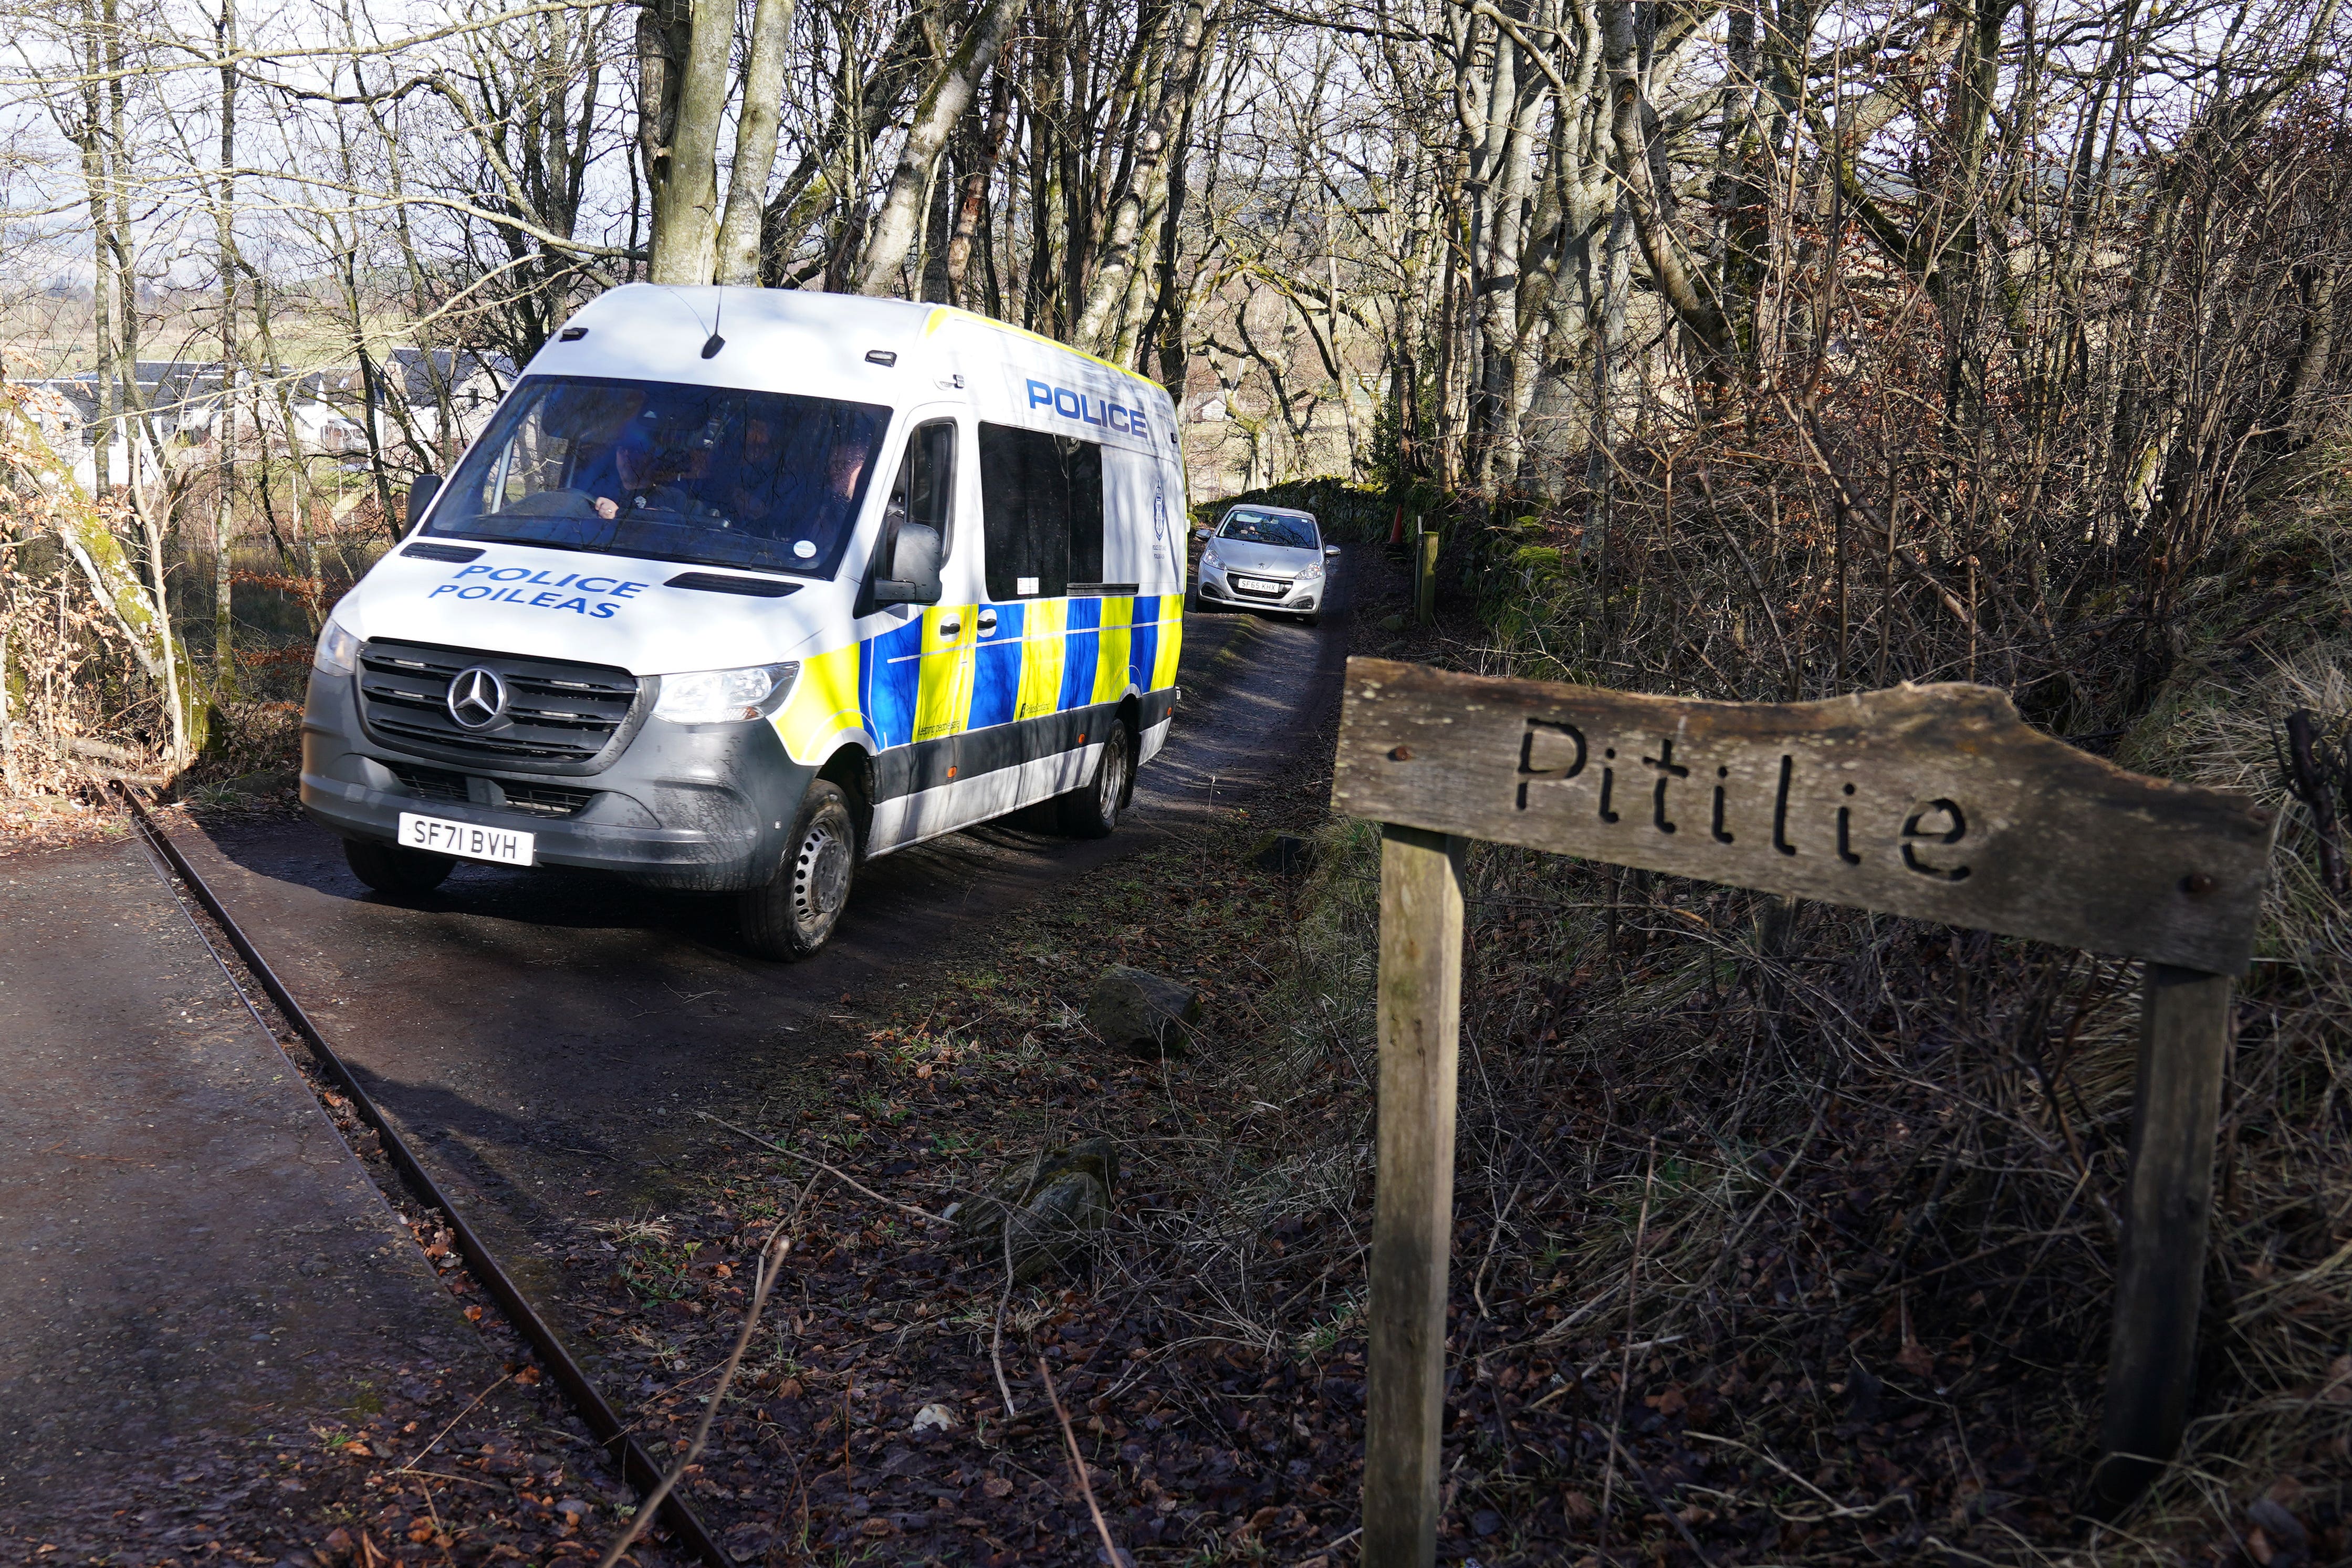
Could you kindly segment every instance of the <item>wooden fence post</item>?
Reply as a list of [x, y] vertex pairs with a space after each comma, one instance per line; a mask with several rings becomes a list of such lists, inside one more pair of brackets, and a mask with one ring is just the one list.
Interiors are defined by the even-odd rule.
[[2128, 1183], [2103, 1419], [2101, 1460], [2093, 1482], [2099, 1504], [2115, 1511], [2132, 1501], [2179, 1451], [2195, 1379], [2195, 1348], [2210, 1218], [2214, 1149], [2230, 1024], [2231, 977], [2153, 963], [2146, 966]]
[[1368, 1396], [1361, 1562], [1369, 1568], [1431, 1568], [1435, 1560], [1461, 984], [1464, 838], [1393, 825], [1383, 829], [1378, 1016], [1379, 1079], [1376, 1213], [1370, 1260]]
[[1441, 537], [1437, 531], [1424, 529], [1419, 540], [1416, 558], [1415, 588], [1416, 617], [1422, 625], [1433, 623], [1437, 565]]

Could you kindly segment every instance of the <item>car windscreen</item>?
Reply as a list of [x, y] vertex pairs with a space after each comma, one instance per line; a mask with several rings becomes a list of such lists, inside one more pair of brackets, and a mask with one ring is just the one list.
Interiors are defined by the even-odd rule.
[[1294, 548], [1311, 549], [1318, 547], [1314, 523], [1294, 516], [1238, 510], [1227, 515], [1219, 531], [1220, 537], [1244, 542]]
[[806, 396], [650, 382], [577, 377], [530, 377], [521, 381], [486, 435], [468, 451], [437, 500], [427, 532], [434, 536], [507, 542], [822, 577], [835, 572], [859, 510], [889, 417], [887, 407]]

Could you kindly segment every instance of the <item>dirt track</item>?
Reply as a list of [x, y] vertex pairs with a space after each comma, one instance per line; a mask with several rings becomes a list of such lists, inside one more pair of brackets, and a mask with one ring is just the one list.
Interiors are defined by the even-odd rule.
[[981, 939], [996, 911], [1192, 825], [1259, 786], [1287, 757], [1314, 711], [1337, 697], [1343, 616], [1318, 628], [1238, 615], [1189, 617], [1181, 707], [1169, 747], [1139, 773], [1134, 812], [1113, 838], [1082, 843], [1004, 826], [983, 826], [886, 858], [865, 869], [835, 942], [813, 962], [787, 966], [748, 956], [734, 942], [729, 900], [655, 894], [586, 874], [466, 865], [432, 896], [396, 902], [369, 892], [346, 869], [336, 840], [310, 824], [283, 822], [181, 834], [182, 847], [443, 1182], [528, 1285], [534, 1254], [583, 1218], [626, 1211], [656, 1195], [664, 1158], [709, 1134], [693, 1110], [749, 1101], [856, 1016], [856, 999], [897, 982], [948, 945]]

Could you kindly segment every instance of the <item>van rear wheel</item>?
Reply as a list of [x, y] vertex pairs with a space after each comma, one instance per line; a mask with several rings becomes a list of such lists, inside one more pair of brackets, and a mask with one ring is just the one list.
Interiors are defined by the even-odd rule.
[[845, 793], [832, 782], [818, 779], [810, 785], [794, 820], [777, 874], [766, 885], [747, 890], [740, 898], [739, 922], [745, 943], [761, 956], [790, 961], [812, 956], [830, 939], [847, 903], [853, 879], [856, 847], [856, 827]]
[[390, 895], [415, 895], [432, 891], [446, 879], [456, 863], [452, 858], [373, 840], [345, 839], [343, 845], [348, 867], [368, 888]]
[[1063, 833], [1086, 839], [1106, 837], [1114, 832], [1127, 798], [1132, 774], [1132, 742], [1126, 722], [1114, 720], [1106, 737], [1095, 777], [1089, 784], [1060, 797], [1058, 817]]

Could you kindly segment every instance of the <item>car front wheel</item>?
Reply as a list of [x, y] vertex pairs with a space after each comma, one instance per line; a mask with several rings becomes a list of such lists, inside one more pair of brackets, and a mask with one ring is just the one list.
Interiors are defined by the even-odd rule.
[[742, 893], [739, 913], [740, 929], [747, 945], [761, 956], [793, 961], [813, 955], [829, 941], [848, 901], [856, 852], [856, 828], [845, 793], [831, 782], [820, 780], [811, 784], [794, 821], [778, 872], [767, 884]]

